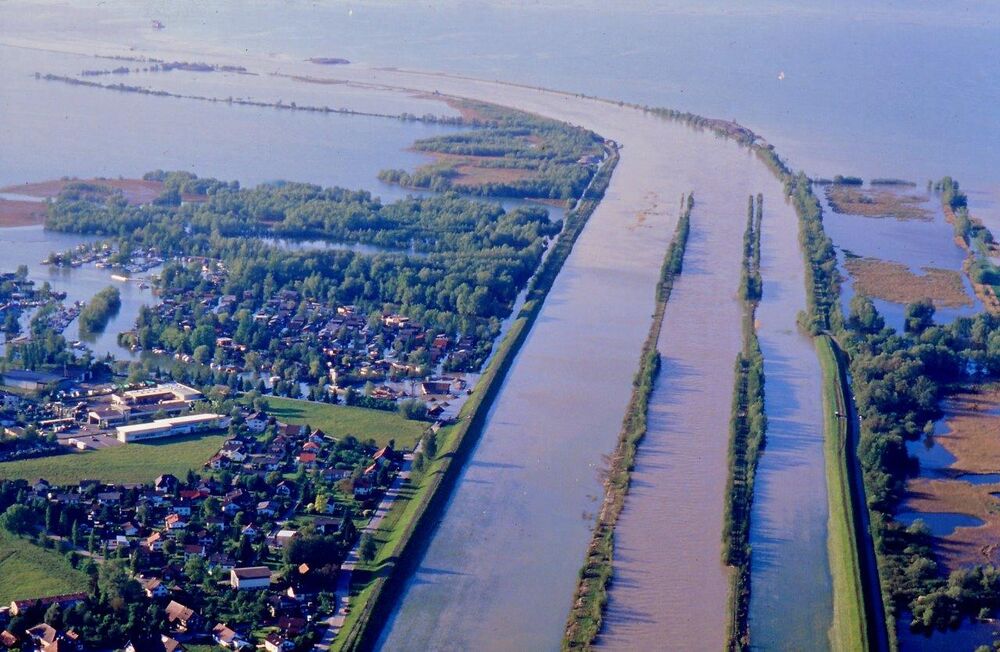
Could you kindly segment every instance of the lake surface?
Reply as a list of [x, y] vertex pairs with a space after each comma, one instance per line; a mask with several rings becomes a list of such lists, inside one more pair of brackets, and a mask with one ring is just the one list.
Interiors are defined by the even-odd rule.
[[[67, 292], [66, 305], [79, 301], [87, 302], [97, 292], [112, 285], [119, 289], [121, 298], [121, 309], [109, 320], [103, 332], [81, 336], [76, 318], [62, 332], [68, 341], [81, 340], [93, 350], [96, 358], [110, 354], [120, 358], [133, 358], [128, 350], [117, 345], [117, 333], [132, 329], [141, 306], [158, 302], [150, 289], [141, 289], [136, 282], [119, 282], [112, 279], [113, 270], [96, 268], [92, 263], [76, 268], [58, 267], [40, 264], [51, 252], [61, 252], [98, 239], [93, 237], [44, 231], [41, 226], [20, 227], [0, 228], [0, 249], [3, 253], [3, 268], [12, 271], [22, 264], [29, 266], [29, 276], [38, 286], [47, 280], [54, 290]], [[155, 268], [136, 277], [146, 277], [159, 271]]]
[[[365, 64], [439, 70], [550, 87], [739, 120], [764, 135], [796, 166], [815, 176], [856, 173], [865, 176], [900, 176], [922, 181], [951, 174], [966, 184], [974, 210], [994, 226], [1000, 224], [1000, 129], [992, 109], [1000, 102], [1000, 59], [994, 56], [1000, 33], [1000, 6], [966, 0], [917, 0], [907, 2], [753, 0], [736, 4], [724, 0], [603, 3], [596, 0], [529, 2], [360, 3], [342, 0], [319, 3], [271, 3], [213, 2], [209, 8], [194, 0], [139, 2], [112, 0], [101, 3], [9, 0], [2, 10], [3, 41], [38, 35], [64, 46], [113, 40], [140, 48], [169, 46], [193, 54], [218, 53], [278, 54], [297, 61], [314, 56], [339, 56]], [[165, 30], [150, 29], [153, 17], [165, 22]]]
[[[455, 127], [374, 117], [321, 114], [156, 97], [34, 80], [31, 73], [52, 67], [77, 71], [97, 65], [113, 67], [114, 61], [57, 54], [45, 54], [0, 46], [0, 143], [0, 186], [65, 177], [136, 177], [155, 169], [190, 171], [203, 177], [237, 180], [246, 186], [274, 180], [298, 181], [368, 190], [388, 201], [411, 193], [377, 180], [378, 171], [387, 167], [413, 168], [430, 159], [407, 149], [415, 139], [457, 131]], [[424, 101], [429, 109], [445, 105]]]

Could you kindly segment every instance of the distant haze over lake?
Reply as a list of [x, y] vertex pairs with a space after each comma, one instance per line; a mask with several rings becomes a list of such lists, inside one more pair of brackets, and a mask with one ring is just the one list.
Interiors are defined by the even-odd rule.
[[[124, 43], [187, 45], [191, 50], [288, 54], [296, 57], [335, 56], [363, 63], [438, 70], [540, 85], [736, 119], [762, 133], [799, 167], [814, 175], [906, 176], [919, 182], [951, 173], [972, 190], [1000, 194], [1000, 126], [994, 118], [1000, 99], [1000, 4], [968, 2], [791, 2], [589, 2], [519, 3], [455, 2], [425, 3], [365, 2], [200, 3], [184, 0], [176, 2], [107, 2], [101, 8], [66, 11], [61, 3], [6, 3], [0, 12], [3, 37], [43, 25], [54, 34], [70, 31], [85, 39], [109, 39]], [[992, 200], [973, 192], [973, 207], [985, 211]], [[1000, 223], [1000, 209], [989, 207], [991, 222]], [[151, 30], [150, 19], [163, 20], [165, 30]]]

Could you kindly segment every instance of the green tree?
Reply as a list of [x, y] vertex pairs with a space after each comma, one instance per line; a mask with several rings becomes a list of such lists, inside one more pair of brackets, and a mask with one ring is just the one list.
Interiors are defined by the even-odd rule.
[[20, 535], [25, 535], [33, 532], [36, 524], [36, 517], [34, 511], [24, 505], [16, 504], [8, 507], [0, 517], [0, 526], [12, 533]]
[[362, 534], [359, 545], [359, 557], [363, 562], [368, 563], [374, 560], [377, 549], [377, 545], [374, 538], [368, 531]]

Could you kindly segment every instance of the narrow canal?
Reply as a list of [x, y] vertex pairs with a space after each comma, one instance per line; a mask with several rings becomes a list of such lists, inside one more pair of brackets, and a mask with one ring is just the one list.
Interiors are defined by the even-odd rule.
[[762, 236], [763, 297], [757, 311], [758, 333], [765, 365], [765, 404], [768, 421], [765, 447], [759, 461], [751, 521], [751, 570], [750, 637], [754, 649], [828, 649], [833, 610], [833, 598], [827, 548], [827, 522], [829, 517], [825, 471], [821, 371], [812, 340], [797, 329], [797, 313], [806, 308], [805, 265], [798, 240], [798, 220], [793, 208], [784, 201], [781, 185], [768, 174], [757, 181], [765, 197]]

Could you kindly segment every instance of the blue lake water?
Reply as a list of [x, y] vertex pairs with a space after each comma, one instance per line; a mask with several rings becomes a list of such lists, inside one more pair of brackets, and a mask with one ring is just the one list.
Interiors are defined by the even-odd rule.
[[944, 537], [950, 535], [959, 527], [975, 527], [983, 524], [982, 520], [973, 516], [961, 513], [904, 511], [896, 514], [896, 520], [908, 526], [919, 520], [924, 521], [933, 536]]

